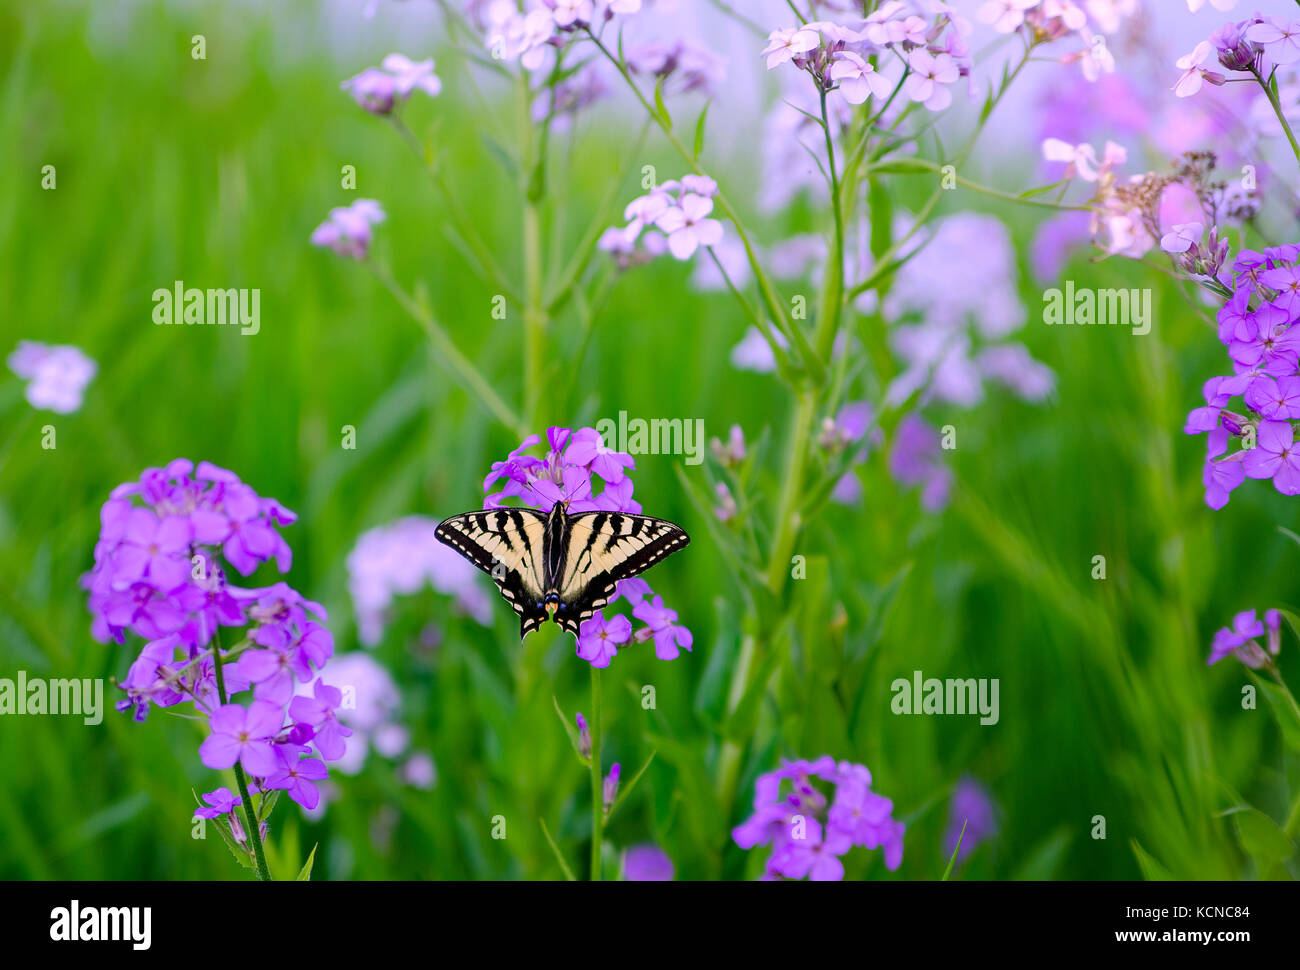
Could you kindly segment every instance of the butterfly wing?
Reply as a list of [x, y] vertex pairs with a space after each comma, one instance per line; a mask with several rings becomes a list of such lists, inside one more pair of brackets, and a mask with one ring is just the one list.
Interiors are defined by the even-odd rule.
[[607, 603], [614, 594], [616, 582], [639, 574], [689, 543], [689, 536], [682, 528], [667, 520], [626, 513], [600, 511], [575, 514], [568, 517], [568, 543], [563, 572], [557, 585], [561, 600], [568, 608], [555, 616], [561, 626], [576, 636], [583, 622]]
[[542, 572], [546, 517], [543, 513], [527, 508], [501, 508], [469, 512], [444, 519], [435, 530], [435, 537], [455, 550], [477, 567], [491, 576], [502, 596], [521, 618], [521, 639], [545, 621], [547, 613], [536, 604], [544, 598]]

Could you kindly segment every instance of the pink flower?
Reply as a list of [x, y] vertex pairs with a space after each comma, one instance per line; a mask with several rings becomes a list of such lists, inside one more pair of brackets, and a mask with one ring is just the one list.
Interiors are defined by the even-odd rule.
[[1188, 97], [1197, 93], [1201, 88], [1204, 80], [1216, 85], [1225, 84], [1225, 77], [1220, 73], [1209, 70], [1202, 65], [1215, 54], [1215, 49], [1209, 41], [1201, 41], [1192, 52], [1181, 57], [1176, 62], [1176, 66], [1184, 71], [1173, 88], [1177, 97]]
[[787, 28], [778, 28], [769, 35], [767, 47], [760, 52], [760, 56], [766, 56], [769, 70], [819, 46], [820, 36], [817, 31], [805, 26]]
[[1278, 65], [1288, 65], [1300, 59], [1300, 21], [1271, 17], [1250, 26], [1246, 31], [1246, 38], [1263, 46], [1266, 54]]
[[911, 100], [924, 103], [927, 108], [933, 111], [943, 110], [951, 104], [951, 93], [944, 85], [957, 81], [960, 75], [959, 68], [951, 56], [944, 53], [933, 55], [925, 48], [916, 48], [908, 57], [908, 64], [913, 72], [904, 83], [904, 91]]
[[1197, 222], [1191, 222], [1172, 226], [1171, 231], [1163, 236], [1160, 243], [1161, 249], [1168, 253], [1175, 254], [1185, 253], [1193, 246], [1199, 243], [1204, 232], [1204, 224]]
[[657, 222], [658, 227], [668, 235], [668, 249], [677, 260], [689, 259], [699, 246], [713, 246], [722, 240], [722, 224], [716, 220], [707, 218], [713, 207], [712, 199], [691, 193], [683, 196], [678, 206], [670, 208], [661, 215]]
[[842, 51], [831, 66], [829, 75], [832, 80], [838, 82], [838, 90], [847, 102], [855, 105], [864, 103], [869, 96], [887, 97], [892, 89], [889, 81], [861, 56], [851, 51]]

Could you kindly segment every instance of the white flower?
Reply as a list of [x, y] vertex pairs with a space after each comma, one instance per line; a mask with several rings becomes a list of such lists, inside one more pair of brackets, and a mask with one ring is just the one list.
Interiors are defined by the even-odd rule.
[[806, 26], [788, 28], [778, 28], [769, 35], [767, 48], [760, 52], [760, 56], [767, 56], [767, 66], [769, 70], [792, 59], [797, 55], [815, 49], [821, 42], [819, 32]]
[[1057, 138], [1047, 138], [1042, 145], [1044, 158], [1049, 161], [1068, 163], [1062, 177], [1069, 179], [1077, 175], [1089, 182], [1096, 182], [1098, 178], [1116, 165], [1124, 163], [1127, 159], [1126, 149], [1112, 141], [1107, 141], [1101, 163], [1098, 160], [1095, 151], [1091, 145], [1084, 143], [1073, 145]]
[[1015, 31], [1024, 21], [1024, 12], [1037, 5], [1040, 0], [989, 0], [979, 10], [977, 15], [981, 22], [992, 25], [998, 33], [1006, 34]]
[[1272, 17], [1251, 25], [1246, 31], [1246, 38], [1263, 46], [1268, 56], [1278, 65], [1288, 65], [1300, 59], [1300, 21]]
[[1222, 85], [1225, 79], [1223, 75], [1209, 70], [1202, 66], [1214, 53], [1214, 46], [1208, 41], [1202, 41], [1189, 53], [1176, 60], [1176, 66], [1184, 71], [1173, 88], [1177, 97], [1188, 97], [1194, 95], [1201, 89], [1203, 81]]
[[84, 390], [97, 371], [97, 364], [77, 347], [69, 345], [48, 346], [34, 341], [20, 341], [17, 348], [9, 357], [7, 362], [13, 372], [29, 382], [25, 392], [26, 399], [35, 408], [65, 414], [76, 412], [82, 407]]
[[713, 207], [713, 199], [687, 192], [678, 204], [662, 213], [656, 221], [657, 227], [667, 234], [669, 251], [678, 260], [688, 259], [701, 246], [714, 246], [721, 240], [723, 232], [722, 224], [716, 220], [707, 218]]
[[870, 96], [887, 97], [891, 90], [891, 83], [869, 63], [859, 55], [850, 51], [841, 51], [830, 69], [830, 78], [838, 83], [838, 89], [845, 100], [854, 105], [862, 104]]
[[908, 55], [908, 63], [913, 72], [904, 83], [904, 91], [911, 100], [924, 103], [927, 108], [933, 111], [943, 110], [951, 104], [951, 92], [943, 85], [955, 82], [960, 76], [959, 68], [951, 56], [944, 53], [933, 55], [925, 48], [917, 48]]
[[380, 67], [395, 77], [396, 89], [403, 97], [407, 97], [417, 86], [433, 97], [440, 93], [441, 81], [433, 72], [435, 60], [429, 59], [419, 62], [413, 62], [402, 54], [394, 53], [384, 58]]

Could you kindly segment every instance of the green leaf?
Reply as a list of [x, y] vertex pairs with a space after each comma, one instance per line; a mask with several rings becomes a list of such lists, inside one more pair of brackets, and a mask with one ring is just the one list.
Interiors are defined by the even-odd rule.
[[582, 755], [579, 744], [579, 734], [576, 727], [576, 721], [571, 721], [565, 714], [559, 704], [557, 698], [553, 695], [554, 708], [575, 752], [583, 764], [590, 764], [590, 759]]
[[318, 842], [313, 848], [303, 866], [296, 877], [296, 881], [310, 881], [312, 871], [314, 863], [314, 858], [315, 852], [318, 847]]
[[1242, 847], [1261, 867], [1265, 868], [1288, 859], [1295, 853], [1295, 845], [1274, 820], [1251, 806], [1237, 806], [1221, 814], [1225, 816], [1231, 815]]
[[544, 819], [539, 817], [539, 822], [548, 844], [552, 850], [559, 865], [567, 881], [576, 881], [576, 877], [564, 858], [558, 846], [555, 842], [546, 824]]
[[1253, 671], [1247, 670], [1251, 679], [1267, 700], [1280, 729], [1284, 743], [1292, 750], [1300, 751], [1300, 711], [1294, 698], [1286, 688], [1259, 676]]
[[743, 694], [735, 709], [727, 719], [723, 726], [724, 736], [729, 740], [740, 742], [748, 741], [753, 735], [763, 699], [766, 695], [769, 683], [781, 657], [784, 653], [773, 636], [773, 641], [767, 645], [766, 654], [757, 670], [752, 672]]
[[1142, 848], [1136, 839], [1131, 839], [1130, 844], [1145, 879], [1149, 881], [1172, 881], [1174, 877], [1164, 866]]
[[255, 869], [253, 861], [248, 851], [236, 842], [230, 829], [228, 821], [221, 817], [212, 820], [213, 826], [218, 832], [236, 860], [243, 867], [251, 870]]
[[943, 874], [941, 881], [948, 881], [950, 873], [951, 873], [959, 852], [967, 823], [967, 820], [963, 820], [963, 824], [959, 836], [947, 866]]
[[695, 133], [693, 148], [693, 158], [698, 161], [704, 146], [706, 120], [711, 101], [711, 99], [705, 103], [698, 118]]
[[930, 162], [915, 160], [900, 159], [892, 161], [885, 162], [870, 166], [872, 175], [879, 173], [902, 174], [916, 174], [931, 173], [937, 171], [937, 166]]
[[1023, 199], [1029, 198], [1051, 191], [1069, 183], [1070, 179], [1064, 179], [1057, 182], [1047, 185], [1029, 188], [1017, 196]]
[[656, 83], [654, 91], [654, 98], [655, 106], [665, 128], [671, 131], [672, 127], [672, 121], [663, 99], [662, 90], [665, 78], [662, 75]]
[[652, 751], [649, 757], [632, 778], [625, 784], [615, 802], [606, 816], [606, 821], [612, 818], [618, 809], [622, 805], [655, 758], [656, 751]]
[[878, 261], [883, 254], [888, 251], [892, 242], [893, 220], [893, 208], [892, 201], [880, 180], [872, 178], [868, 180], [868, 200], [870, 227], [870, 249], [874, 261]]

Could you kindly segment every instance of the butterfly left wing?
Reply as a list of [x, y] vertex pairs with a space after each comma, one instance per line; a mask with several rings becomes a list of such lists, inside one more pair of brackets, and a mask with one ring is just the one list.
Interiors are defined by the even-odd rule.
[[521, 619], [521, 639], [545, 621], [547, 613], [536, 605], [543, 599], [542, 569], [546, 516], [535, 510], [523, 508], [503, 508], [469, 512], [444, 519], [435, 529], [435, 537], [457, 551], [479, 569], [489, 574], [505, 599]]
[[567, 631], [577, 635], [583, 622], [607, 603], [614, 594], [616, 582], [638, 575], [690, 542], [689, 536], [682, 528], [666, 520], [627, 513], [599, 511], [569, 515], [567, 523], [568, 541], [563, 572], [557, 584], [561, 600], [568, 608], [556, 615], [556, 620]]

